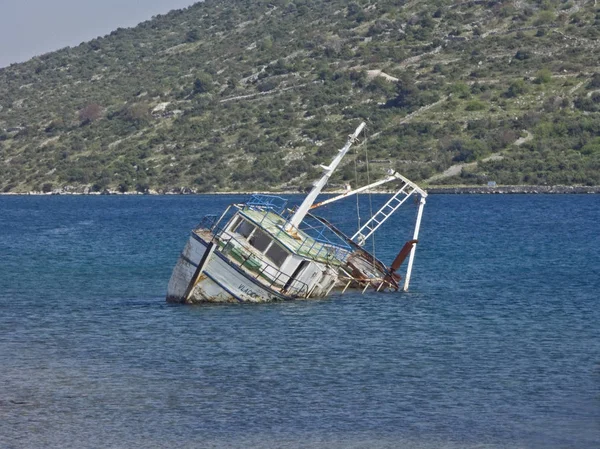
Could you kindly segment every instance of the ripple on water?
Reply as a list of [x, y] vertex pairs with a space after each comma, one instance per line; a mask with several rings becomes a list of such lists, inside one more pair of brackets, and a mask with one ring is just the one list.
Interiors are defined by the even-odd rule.
[[[189, 232], [203, 213], [217, 212], [237, 197], [159, 197], [119, 198], [59, 197], [0, 197], [0, 316], [0, 448], [161, 447], [368, 448], [600, 448], [600, 348], [598, 296], [600, 289], [600, 202], [597, 196], [435, 196], [428, 199], [410, 294], [351, 294], [320, 300], [258, 305], [236, 305], [193, 307], [166, 305], [163, 297], [170, 272]], [[380, 259], [390, 262], [404, 242], [398, 231], [415, 214], [412, 210], [386, 224], [375, 248]], [[345, 209], [323, 212], [344, 218], [348, 229], [355, 225], [355, 214], [348, 204]]]

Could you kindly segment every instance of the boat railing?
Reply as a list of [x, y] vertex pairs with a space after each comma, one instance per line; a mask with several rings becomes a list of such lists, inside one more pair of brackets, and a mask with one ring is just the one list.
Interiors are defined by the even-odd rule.
[[321, 241], [316, 238], [312, 237], [309, 239], [305, 239], [297, 250], [298, 253], [307, 257], [318, 260], [320, 259], [324, 259], [328, 261], [345, 261], [351, 252], [347, 250], [334, 245], [326, 241]]
[[234, 237], [222, 234], [220, 242], [224, 244], [220, 249], [221, 252], [230, 256], [229, 260], [234, 262], [241, 268], [243, 268], [253, 273], [255, 279], [261, 278], [267, 281], [269, 287], [277, 286], [279, 289], [283, 289], [288, 283], [290, 284], [287, 288], [288, 291], [293, 288], [295, 295], [307, 297], [309, 293], [309, 285], [299, 279], [294, 279], [290, 282], [291, 276], [285, 273], [273, 265], [260, 258]]
[[[301, 230], [294, 227], [292, 232], [294, 232], [300, 235], [304, 235], [309, 238], [303, 238], [301, 245], [294, 251], [299, 254], [308, 258], [318, 261], [334, 262], [335, 261], [345, 261], [350, 254], [349, 247], [346, 249], [332, 242], [323, 236], [323, 231], [317, 236], [310, 235], [306, 229]], [[284, 226], [279, 226], [279, 230], [275, 236], [276, 238], [283, 234], [289, 235], [289, 231], [285, 230]]]
[[219, 215], [208, 214], [203, 217], [197, 226], [196, 229], [208, 229], [212, 230], [216, 223], [219, 217]]
[[[281, 207], [269, 206], [259, 206], [259, 202], [256, 201], [251, 203], [250, 202], [244, 203], [242, 211], [251, 210], [257, 210], [266, 211], [268, 212], [263, 214], [261, 220], [252, 220], [262, 228], [266, 227], [265, 226], [265, 222], [272, 224], [276, 226], [281, 226], [286, 220], [282, 217], [281, 213], [285, 208], [285, 204], [282, 204]], [[272, 211], [278, 219], [273, 219], [271, 214], [267, 213]], [[278, 196], [273, 198], [279, 198]]]
[[270, 210], [280, 215], [284, 211], [287, 204], [287, 200], [281, 197], [272, 195], [253, 194], [249, 200], [244, 203], [246, 207], [263, 210]]
[[203, 217], [198, 225], [195, 229], [207, 229], [214, 233], [217, 232], [222, 232], [223, 224], [222, 226], [223, 221], [227, 222], [227, 216], [229, 215], [233, 205], [230, 204], [221, 215], [208, 214]]
[[[265, 214], [259, 220], [253, 219], [251, 220], [262, 229], [270, 229], [271, 235], [285, 246], [285, 240], [294, 234], [298, 235], [301, 241], [300, 246], [288, 249], [293, 252], [313, 260], [329, 263], [337, 261], [344, 262], [351, 252], [351, 248], [343, 241], [340, 245], [329, 240], [324, 234], [327, 226], [323, 225], [319, 228], [303, 223], [303, 230], [292, 226], [291, 230], [286, 230], [287, 223], [284, 218], [279, 215]], [[220, 235], [224, 231], [219, 229], [213, 229], [214, 234]]]
[[[311, 254], [316, 251], [316, 257], [324, 257], [327, 259], [335, 259], [345, 261], [351, 253], [351, 248], [347, 243], [342, 241], [338, 242], [332, 242], [325, 234], [326, 231], [333, 232], [332, 230], [323, 223], [317, 221], [320, 226], [315, 226], [308, 223], [307, 224], [306, 219], [303, 223], [302, 232], [311, 238], [304, 240], [298, 251], [305, 252]], [[334, 233], [333, 234], [339, 239], [339, 237]]]

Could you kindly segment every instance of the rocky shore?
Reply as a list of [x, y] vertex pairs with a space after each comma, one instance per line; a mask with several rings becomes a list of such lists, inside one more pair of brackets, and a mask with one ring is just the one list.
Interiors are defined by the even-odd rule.
[[437, 187], [431, 186], [426, 189], [429, 194], [595, 194], [600, 193], [600, 186], [496, 186], [492, 187], [484, 186], [471, 186], [449, 187]]
[[[430, 194], [600, 194], [600, 186], [474, 186], [429, 186], [424, 189]], [[286, 194], [296, 194], [303, 193], [298, 190], [282, 191], [232, 191], [210, 192], [200, 192], [195, 189], [185, 187], [170, 189], [160, 189], [156, 190], [150, 189], [144, 192], [134, 191], [121, 192], [117, 190], [107, 189], [103, 191], [91, 191], [89, 187], [81, 188], [67, 186], [63, 188], [55, 189], [50, 192], [31, 191], [27, 192], [12, 192], [0, 193], [0, 195], [185, 195], [208, 194], [220, 195], [247, 194], [256, 193], [277, 195]], [[344, 190], [332, 190], [323, 191], [324, 194], [335, 194], [344, 193]], [[389, 193], [393, 191], [380, 190], [375, 193]]]

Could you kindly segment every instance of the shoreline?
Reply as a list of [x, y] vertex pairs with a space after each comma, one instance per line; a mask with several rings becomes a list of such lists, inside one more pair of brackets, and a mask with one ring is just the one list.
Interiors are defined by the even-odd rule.
[[[518, 186], [432, 186], [424, 189], [430, 195], [441, 194], [600, 194], [600, 186]], [[39, 192], [35, 191], [25, 192], [0, 192], [0, 196], [98, 196], [138, 196], [151, 195], [155, 196], [182, 195], [249, 195], [253, 194], [280, 195], [305, 194], [305, 192], [295, 191], [257, 191], [197, 192], [190, 189], [175, 189], [168, 191], [130, 192], [121, 192], [109, 190], [102, 192], [86, 192], [58, 189], [51, 192]], [[322, 194], [342, 194], [345, 190], [331, 190], [322, 192]], [[378, 190], [371, 193], [384, 194], [394, 193], [396, 190]]]
[[600, 186], [496, 186], [492, 187], [484, 186], [466, 186], [452, 187], [432, 187], [426, 190], [430, 194], [600, 194]]

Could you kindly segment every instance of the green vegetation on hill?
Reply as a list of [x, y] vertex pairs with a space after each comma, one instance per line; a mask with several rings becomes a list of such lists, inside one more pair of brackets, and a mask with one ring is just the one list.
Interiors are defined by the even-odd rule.
[[[51, 190], [58, 187], [133, 190], [190, 188], [198, 191], [277, 190], [304, 188], [319, 172], [319, 163], [327, 162], [362, 118], [368, 121], [368, 139], [336, 174], [333, 184], [366, 177], [368, 154], [371, 179], [389, 166], [416, 180], [439, 184], [569, 184], [600, 185], [600, 6], [594, 1], [452, 1], [332, 0], [208, 0], [71, 48], [62, 49], [0, 70], [0, 191]], [[434, 178], [455, 164], [465, 165]]]

